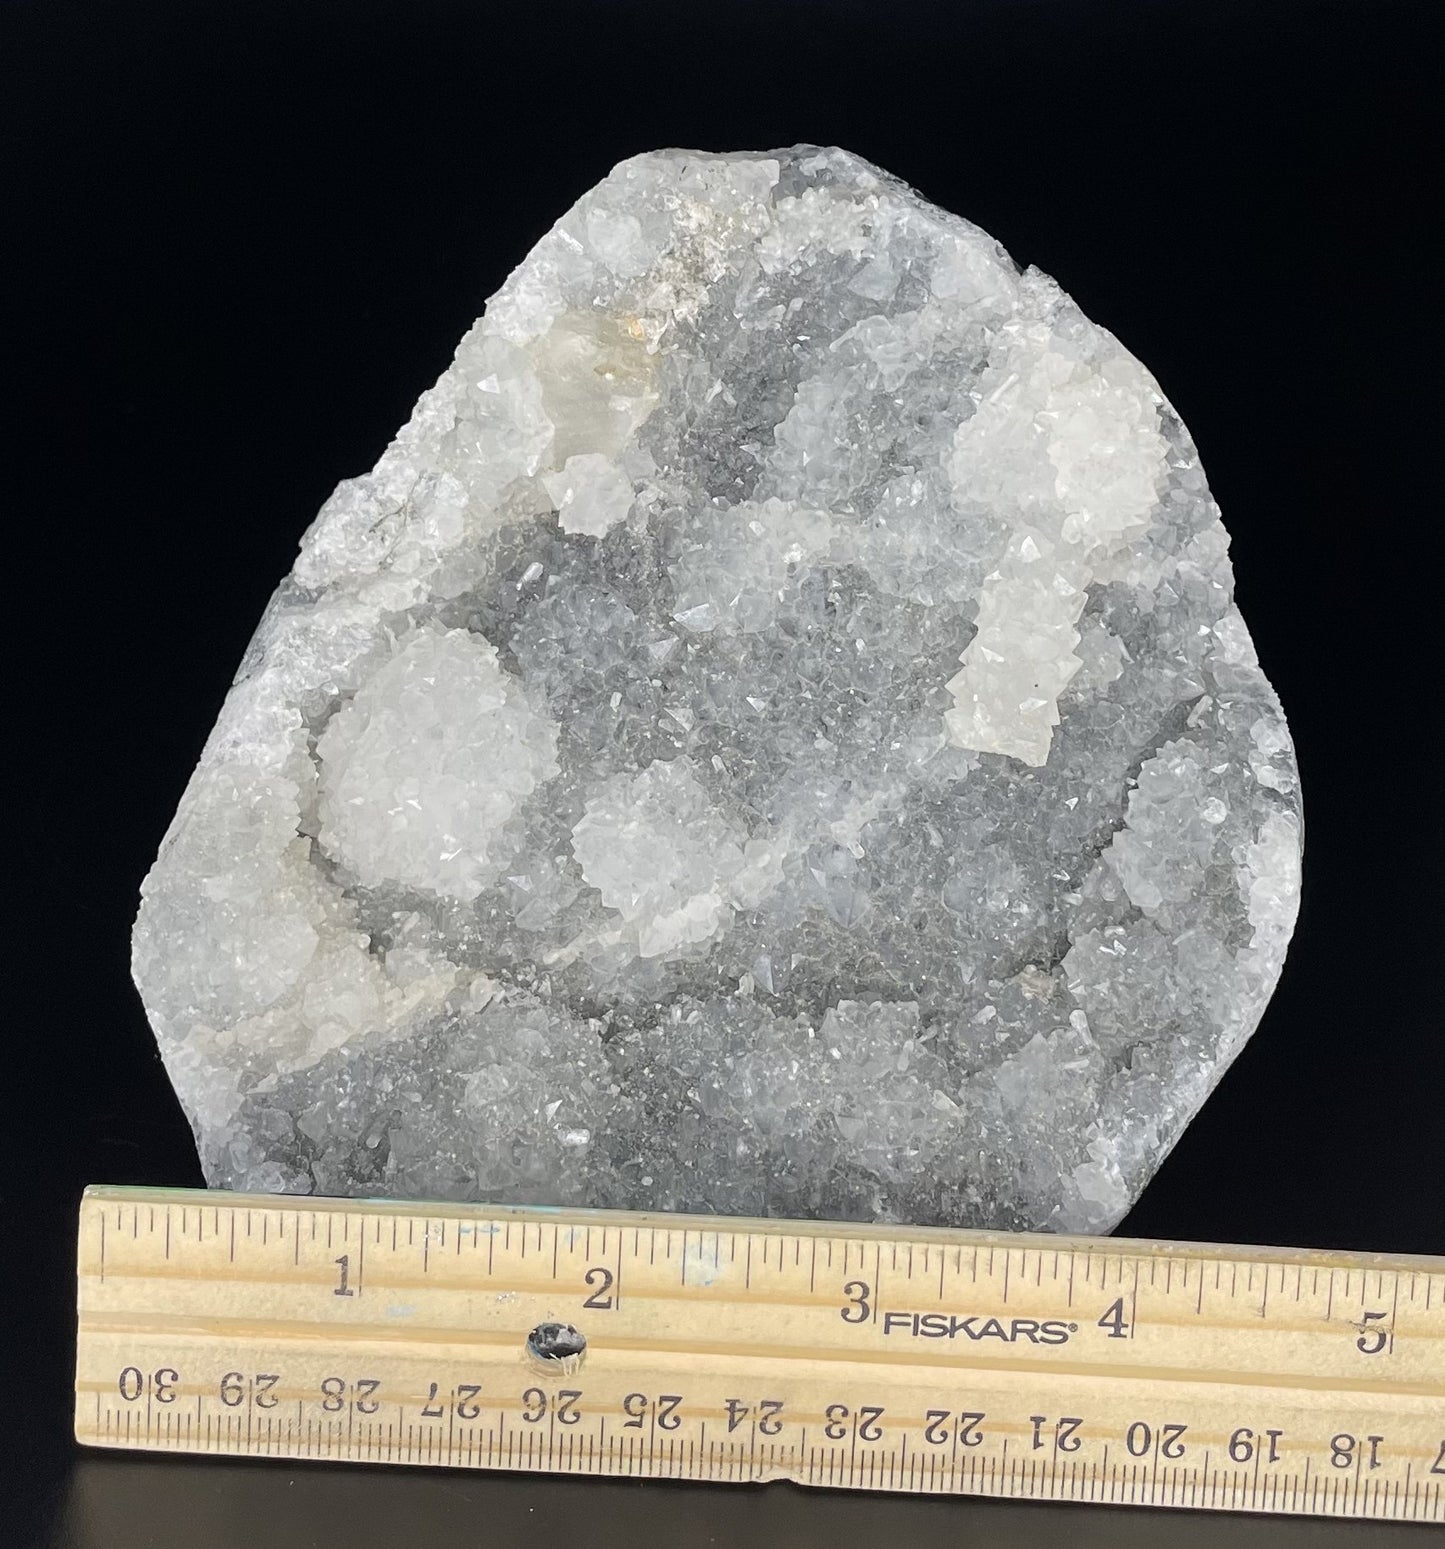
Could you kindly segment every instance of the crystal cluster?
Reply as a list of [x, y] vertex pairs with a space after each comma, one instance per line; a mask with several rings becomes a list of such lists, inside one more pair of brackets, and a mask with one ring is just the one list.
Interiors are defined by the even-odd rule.
[[212, 1183], [229, 1187], [1100, 1230], [1115, 1224], [1255, 1026], [1279, 973], [1298, 902], [1301, 821], [1292, 744], [1233, 600], [1226, 537], [1188, 435], [1146, 370], [1039, 271], [1017, 267], [992, 239], [849, 153], [806, 147], [761, 155], [660, 152], [625, 161], [562, 218], [504, 285], [371, 473], [338, 486], [265, 614], [148, 881], [134, 940], [134, 973]]

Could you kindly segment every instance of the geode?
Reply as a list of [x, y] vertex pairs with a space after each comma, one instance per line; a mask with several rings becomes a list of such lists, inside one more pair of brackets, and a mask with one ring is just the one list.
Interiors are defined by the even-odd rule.
[[1297, 908], [1302, 824], [1292, 743], [1233, 599], [1226, 537], [1188, 434], [1144, 368], [1037, 269], [1020, 269], [991, 238], [851, 154], [805, 146], [762, 155], [666, 151], [625, 161], [563, 217], [504, 284], [371, 473], [337, 487], [266, 612], [145, 887], [134, 939], [134, 975], [215, 1186], [1088, 1230], [1116, 1223], [1254, 1028], [1278, 977]]

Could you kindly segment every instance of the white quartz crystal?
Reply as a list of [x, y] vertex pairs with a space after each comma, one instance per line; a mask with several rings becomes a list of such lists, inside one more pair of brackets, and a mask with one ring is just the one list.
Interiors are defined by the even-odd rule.
[[510, 843], [506, 823], [539, 785], [557, 776], [555, 723], [530, 707], [517, 681], [499, 667], [496, 648], [474, 633], [425, 625], [397, 643], [396, 651], [329, 720], [315, 751], [328, 777], [318, 785], [319, 844], [341, 869], [359, 879], [381, 880], [463, 900], [474, 899], [496, 874]]
[[1042, 274], [1017, 267], [993, 240], [847, 152], [804, 147], [767, 154], [655, 153], [625, 162], [567, 213], [508, 280], [371, 473], [339, 485], [266, 613], [143, 892], [134, 972], [212, 1183], [237, 1188], [451, 1197], [1099, 1230], [1119, 1219], [1256, 1024], [1279, 973], [1298, 904], [1301, 822], [1292, 744], [1233, 601], [1226, 538], [1187, 433], [1145, 369]]

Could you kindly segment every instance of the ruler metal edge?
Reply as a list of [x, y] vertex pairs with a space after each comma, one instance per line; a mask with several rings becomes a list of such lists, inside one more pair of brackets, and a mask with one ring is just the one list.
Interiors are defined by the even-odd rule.
[[[85, 1445], [633, 1476], [806, 1483], [929, 1493], [1098, 1501], [1445, 1522], [1445, 1257], [546, 1207], [261, 1195], [100, 1185], [86, 1189], [79, 1213], [76, 1438]], [[577, 1324], [590, 1342], [580, 1365], [551, 1366], [525, 1353], [526, 1332], [548, 1318]]]

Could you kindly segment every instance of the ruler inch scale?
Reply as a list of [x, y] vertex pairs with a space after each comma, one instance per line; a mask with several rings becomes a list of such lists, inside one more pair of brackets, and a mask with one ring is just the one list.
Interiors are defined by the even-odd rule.
[[782, 1481], [879, 1490], [1445, 1522], [1445, 1259], [886, 1226], [98, 1186], [86, 1190], [79, 1218], [75, 1435], [88, 1446], [736, 1482]]

